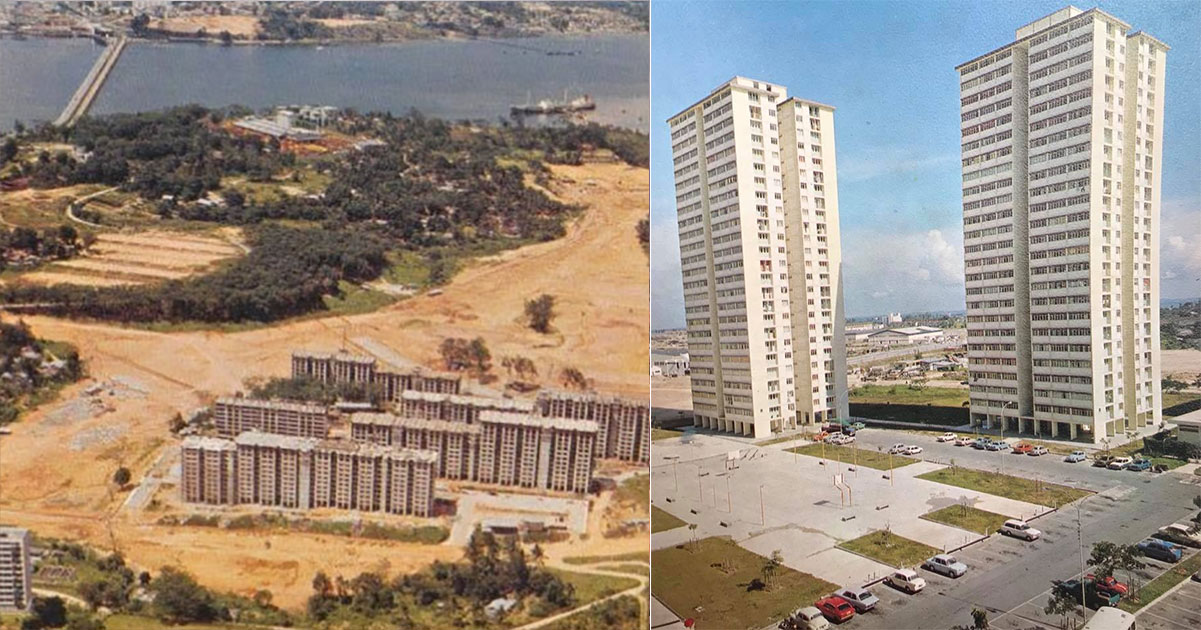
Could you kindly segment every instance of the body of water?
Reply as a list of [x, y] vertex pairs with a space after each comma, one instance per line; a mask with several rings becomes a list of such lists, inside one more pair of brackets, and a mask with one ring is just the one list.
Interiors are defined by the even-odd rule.
[[[547, 98], [591, 94], [598, 105], [587, 119], [648, 131], [649, 127], [649, 42], [646, 34], [563, 38], [533, 38], [499, 42], [435, 40], [392, 44], [354, 44], [325, 46], [223, 46], [179, 43], [130, 43], [91, 109], [90, 114], [148, 111], [192, 102], [214, 107], [238, 104], [256, 108], [294, 104], [330, 105], [403, 114], [414, 108], [431, 117], [495, 121], [509, 113], [509, 106]], [[100, 46], [87, 40], [0, 39], [0, 129], [11, 129], [14, 121], [52, 120], [60, 113], [100, 52]], [[547, 55], [544, 51], [579, 51], [578, 55]]]

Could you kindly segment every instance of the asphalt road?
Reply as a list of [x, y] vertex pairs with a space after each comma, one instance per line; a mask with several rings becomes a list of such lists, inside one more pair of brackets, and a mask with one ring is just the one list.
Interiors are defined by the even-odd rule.
[[861, 365], [894, 358], [912, 359], [915, 352], [928, 352], [936, 350], [962, 351], [966, 338], [957, 338], [957, 339], [941, 343], [933, 343], [906, 345], [885, 350], [847, 357], [847, 366]]
[[[1049, 618], [1041, 612], [1049, 597], [1053, 581], [1079, 576], [1081, 563], [1077, 531], [1077, 503], [1033, 521], [1033, 525], [1044, 532], [1043, 538], [1032, 543], [996, 536], [954, 554], [969, 566], [969, 573], [957, 581], [920, 570], [929, 586], [916, 596], [903, 595], [882, 584], [872, 588], [884, 600], [877, 610], [855, 619], [846, 626], [894, 630], [936, 628], [970, 624], [972, 608], [988, 609], [991, 626], [998, 629], [1057, 628], [1058, 618]], [[1137, 543], [1164, 525], [1185, 519], [1197, 511], [1191, 500], [1201, 494], [1201, 477], [1170, 474], [1135, 473], [1094, 468], [1086, 463], [1065, 464], [1060, 456], [1031, 457], [1022, 455], [992, 453], [935, 443], [933, 437], [904, 432], [870, 429], [860, 433], [860, 447], [887, 446], [897, 442], [916, 443], [926, 449], [921, 457], [944, 462], [953, 456], [958, 464], [987, 470], [996, 468], [1004, 457], [1005, 472], [1025, 477], [1035, 475], [1050, 481], [1068, 483], [1100, 492], [1081, 501], [1079, 515], [1086, 561], [1092, 543], [1103, 540], [1125, 544]], [[1166, 569], [1166, 565], [1147, 559], [1148, 566], [1139, 580], [1145, 583]]]

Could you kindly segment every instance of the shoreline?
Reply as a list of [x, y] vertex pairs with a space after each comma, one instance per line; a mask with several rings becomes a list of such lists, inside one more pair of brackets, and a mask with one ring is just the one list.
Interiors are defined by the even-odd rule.
[[[502, 44], [521, 41], [553, 38], [571, 40], [586, 40], [596, 38], [623, 36], [649, 36], [649, 32], [644, 30], [637, 31], [619, 30], [607, 31], [600, 30], [581, 33], [560, 34], [548, 33], [536, 33], [513, 35], [473, 36], [461, 35], [434, 35], [385, 40], [363, 39], [317, 39], [279, 40], [233, 39], [228, 43], [221, 41], [219, 37], [196, 38], [185, 35], [165, 35], [161, 37], [135, 37], [127, 34], [129, 44], [186, 44], [224, 46], [283, 46], [316, 47], [356, 45], [377, 45], [382, 46], [432, 41], [453, 42], [484, 42]], [[77, 33], [64, 34], [22, 33], [8, 31], [0, 31], [0, 40], [54, 40], [97, 39], [96, 35]]]

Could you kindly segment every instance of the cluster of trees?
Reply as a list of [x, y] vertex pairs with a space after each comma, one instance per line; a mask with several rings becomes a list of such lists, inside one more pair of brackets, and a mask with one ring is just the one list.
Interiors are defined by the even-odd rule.
[[340, 401], [381, 403], [383, 394], [378, 386], [368, 383], [329, 383], [309, 377], [293, 378], [273, 377], [265, 381], [252, 380], [247, 382], [250, 397], [260, 399], [281, 399], [319, 402], [328, 405]]
[[94, 237], [89, 234], [82, 239], [75, 227], [69, 224], [63, 224], [55, 228], [45, 228], [41, 232], [29, 227], [15, 227], [10, 230], [0, 226], [0, 271], [5, 267], [4, 257], [11, 251], [19, 251], [45, 259], [60, 260], [72, 257], [94, 241]]
[[514, 135], [514, 145], [526, 149], [538, 149], [544, 151], [551, 161], [575, 164], [579, 163], [583, 151], [587, 149], [608, 149], [629, 165], [649, 168], [649, 138], [645, 133], [620, 127], [588, 123], [563, 127], [543, 127], [518, 129]]
[[252, 136], [241, 137], [228, 134], [215, 126], [228, 115], [250, 113], [246, 109], [210, 110], [195, 104], [154, 112], [86, 117], [73, 127], [61, 128], [45, 125], [28, 134], [28, 139], [72, 143], [89, 155], [82, 162], [70, 154], [41, 152], [36, 159], [21, 166], [22, 174], [29, 176], [31, 185], [39, 189], [84, 183], [96, 183], [118, 186], [148, 199], [159, 199], [167, 194], [181, 201], [191, 201], [219, 188], [222, 175], [243, 174], [252, 179], [264, 179], [295, 158], [288, 154], [280, 154], [275, 143]]
[[446, 369], [453, 371], [470, 371], [481, 375], [487, 373], [491, 368], [491, 354], [481, 336], [471, 340], [456, 338], [445, 338], [440, 346], [440, 353]]
[[17, 283], [6, 285], [0, 292], [0, 302], [36, 305], [41, 312], [129, 322], [142, 321], [268, 322], [325, 308], [323, 296], [340, 294], [339, 281], [362, 282], [377, 278], [386, 265], [386, 246], [371, 234], [353, 230], [324, 230], [265, 225], [256, 227], [250, 234], [251, 253], [211, 274], [146, 286], [89, 287], [62, 284], [46, 286]]
[[509, 596], [523, 601], [533, 616], [542, 616], [575, 603], [574, 587], [541, 565], [542, 551], [536, 545], [529, 554], [513, 537], [501, 540], [477, 527], [469, 540], [464, 561], [453, 563], [437, 562], [417, 573], [400, 576], [390, 581], [376, 572], [365, 572], [349, 580], [318, 573], [313, 580], [314, 593], [308, 600], [307, 609], [310, 617], [319, 621], [330, 619], [346, 620], [349, 615], [392, 620], [400, 627], [420, 627], [411, 617], [413, 607], [425, 608], [435, 606], [442, 610], [440, 627], [480, 626], [489, 625], [482, 608], [494, 599]]
[[[0, 322], [0, 374], [8, 375], [0, 381], [0, 426], [16, 420], [20, 413], [25, 400], [43, 390], [57, 384], [73, 382], [83, 375], [83, 366], [76, 349], [68, 344], [49, 344], [36, 338], [24, 322], [10, 323]], [[63, 362], [63, 366], [56, 371], [43, 370], [50, 345], [54, 345], [52, 355]], [[32, 354], [27, 354], [26, 350], [33, 350]]]
[[259, 21], [259, 31], [256, 37], [260, 40], [301, 40], [328, 39], [333, 35], [333, 31], [322, 23], [296, 16], [290, 10], [271, 8]]
[[545, 334], [550, 331], [550, 323], [554, 316], [554, 306], [555, 298], [548, 294], [543, 294], [535, 298], [525, 301], [524, 311], [529, 327], [537, 332]]

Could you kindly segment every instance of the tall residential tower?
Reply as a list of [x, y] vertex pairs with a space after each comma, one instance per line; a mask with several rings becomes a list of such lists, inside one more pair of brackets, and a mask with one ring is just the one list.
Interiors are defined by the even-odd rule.
[[1017, 29], [1014, 42], [960, 65], [964, 238], [972, 422], [1020, 432], [1100, 442], [1108, 437], [1161, 422], [1159, 350], [1159, 219], [1166, 45], [1103, 11], [1068, 7]]
[[833, 107], [787, 96], [785, 87], [737, 76], [669, 120], [672, 141], [678, 222], [691, 370], [694, 425], [758, 437], [847, 415], [845, 352]]

